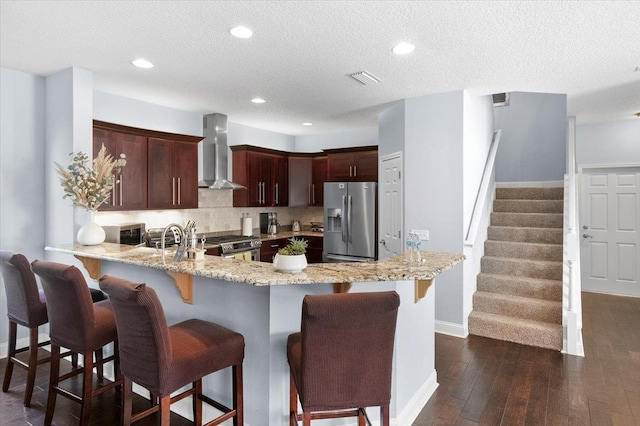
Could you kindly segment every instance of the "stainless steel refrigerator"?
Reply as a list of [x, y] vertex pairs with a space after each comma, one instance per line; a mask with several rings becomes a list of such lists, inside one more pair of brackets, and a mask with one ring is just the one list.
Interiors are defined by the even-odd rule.
[[324, 229], [323, 262], [344, 262], [376, 260], [377, 254], [377, 182], [332, 182], [324, 184]]

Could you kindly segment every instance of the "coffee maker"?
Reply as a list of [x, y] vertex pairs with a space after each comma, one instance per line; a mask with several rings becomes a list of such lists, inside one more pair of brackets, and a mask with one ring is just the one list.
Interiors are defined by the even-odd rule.
[[265, 212], [259, 214], [260, 220], [260, 234], [269, 234], [270, 229], [269, 229], [271, 225], [278, 225], [277, 214], [276, 212]]

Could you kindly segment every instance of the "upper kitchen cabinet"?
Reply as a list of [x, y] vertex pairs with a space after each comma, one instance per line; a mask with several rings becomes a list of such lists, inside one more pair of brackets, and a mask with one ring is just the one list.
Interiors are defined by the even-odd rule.
[[288, 161], [287, 154], [272, 150], [245, 145], [231, 146], [233, 157], [232, 161], [233, 167], [233, 181], [246, 187], [246, 190], [234, 190], [233, 197], [233, 207], [288, 206]]
[[123, 152], [126, 156], [127, 164], [116, 178], [116, 182], [110, 202], [102, 206], [99, 210], [128, 210], [186, 208], [198, 208], [197, 171], [197, 143], [202, 140], [201, 136], [182, 135], [137, 128], [94, 120], [94, 132], [93, 149], [95, 157], [103, 143], [109, 153], [116, 158]]
[[319, 156], [316, 154], [290, 154], [289, 161], [289, 206], [321, 206], [323, 203], [323, 186], [327, 179], [327, 157], [323, 155]]
[[114, 178], [114, 187], [109, 200], [100, 207], [100, 211], [123, 210], [134, 210], [145, 209], [147, 205], [147, 137], [113, 131], [94, 125], [93, 134], [93, 152], [96, 157], [103, 144], [108, 152], [115, 160], [119, 158], [122, 153], [126, 156], [126, 164]]
[[328, 181], [378, 181], [378, 152], [376, 146], [368, 146], [366, 147], [361, 147], [325, 150], [327, 154], [328, 172]]
[[149, 178], [148, 209], [170, 209], [174, 208], [187, 209], [198, 207], [197, 156], [197, 144], [166, 139], [148, 138]]

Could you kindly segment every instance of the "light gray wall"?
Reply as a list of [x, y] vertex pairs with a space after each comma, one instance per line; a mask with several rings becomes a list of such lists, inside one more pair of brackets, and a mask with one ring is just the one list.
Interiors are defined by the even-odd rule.
[[378, 142], [379, 158], [394, 153], [404, 151], [405, 143], [405, 101], [403, 100], [379, 114], [378, 119]]
[[250, 145], [263, 147], [285, 151], [295, 151], [295, 137], [293, 136], [255, 128], [235, 123], [228, 122], [228, 146], [247, 144]]
[[348, 147], [361, 146], [378, 145], [378, 127], [367, 128], [313, 135], [301, 135], [295, 137], [295, 152], [319, 152], [325, 149], [341, 148]]
[[[463, 217], [462, 213], [463, 173], [463, 90], [414, 98], [405, 99], [405, 150], [404, 155], [405, 195], [405, 235], [412, 229], [428, 229], [430, 233], [430, 241], [423, 243], [423, 249], [459, 253], [463, 252]], [[463, 272], [461, 267], [456, 267], [440, 276], [436, 281], [436, 320], [459, 324], [463, 323]]]
[[495, 108], [495, 129], [502, 129], [502, 137], [496, 160], [496, 182], [531, 182], [563, 180], [566, 167], [566, 95], [562, 94], [511, 92], [509, 106]]
[[640, 163], [640, 119], [593, 124], [580, 124], [576, 126], [576, 159], [578, 165], [593, 164], [621, 164]]
[[[44, 150], [44, 103], [45, 89], [44, 78], [0, 67], [0, 249], [24, 254], [30, 260], [44, 258], [45, 227]], [[8, 335], [6, 294], [0, 278], [0, 357], [6, 356]], [[18, 339], [24, 338], [28, 336], [25, 328], [19, 327]]]

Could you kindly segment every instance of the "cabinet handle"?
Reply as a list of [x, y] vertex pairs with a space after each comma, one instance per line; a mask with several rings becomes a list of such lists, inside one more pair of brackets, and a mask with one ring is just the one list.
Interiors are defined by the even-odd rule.
[[308, 195], [308, 203], [311, 204], [312, 202], [312, 184], [309, 184]]
[[357, 166], [353, 166], [354, 173], [353, 177], [357, 177]]
[[349, 166], [349, 174], [351, 178], [352, 176], [352, 167], [354, 166]]
[[[116, 191], [112, 190], [112, 195], [111, 193], [112, 199], [111, 205], [113, 206], [116, 206], [115, 192]], [[114, 181], [117, 180], [117, 176], [114, 172]]]
[[122, 206], [123, 204], [123, 176], [121, 173], [119, 183], [120, 188], [119, 201], [119, 205]]
[[266, 197], [265, 196], [265, 183], [263, 182], [261, 182], [261, 191], [260, 200], [260, 204], [264, 204], [265, 202]]
[[275, 185], [275, 204], [278, 205], [279, 203], [279, 185], [277, 182]]
[[279, 244], [273, 244], [272, 243], [271, 248], [278, 248], [279, 246]]
[[316, 204], [315, 193], [315, 184], [312, 184], [312, 200], [314, 206]]
[[176, 193], [175, 194], [176, 184], [176, 179], [174, 176], [172, 179], [172, 205], [175, 205]]
[[177, 200], [178, 200], [177, 204], [180, 205], [181, 203], [181, 179], [179, 176], [177, 179]]

